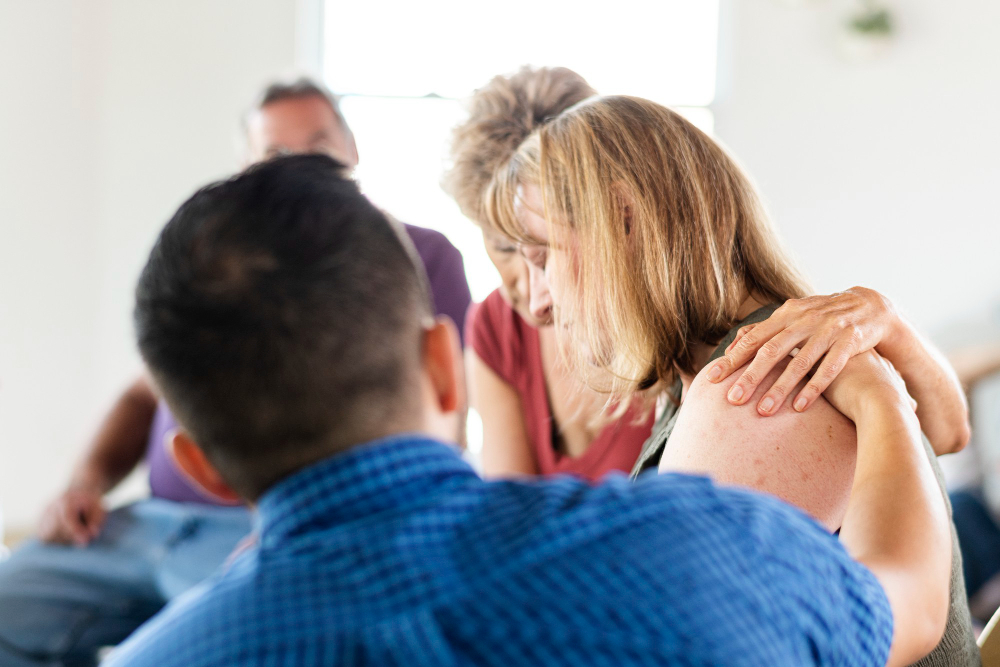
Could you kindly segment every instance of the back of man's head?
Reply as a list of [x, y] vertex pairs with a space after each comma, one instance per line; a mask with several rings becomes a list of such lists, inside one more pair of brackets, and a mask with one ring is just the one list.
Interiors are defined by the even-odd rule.
[[325, 156], [305, 155], [270, 160], [237, 176], [202, 189], [184, 203], [162, 231], [137, 286], [135, 317], [140, 351], [177, 418], [234, 490], [253, 500], [282, 476], [353, 445], [411, 427], [419, 414], [422, 325], [431, 314], [424, 280], [399, 230], [360, 193], [354, 182], [341, 177], [342, 166]]

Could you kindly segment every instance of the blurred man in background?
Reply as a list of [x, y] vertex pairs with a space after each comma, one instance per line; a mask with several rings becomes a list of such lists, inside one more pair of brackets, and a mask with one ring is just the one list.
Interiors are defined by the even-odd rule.
[[[353, 170], [359, 162], [354, 136], [340, 110], [337, 99], [323, 87], [308, 78], [303, 78], [290, 83], [275, 83], [266, 88], [245, 121], [249, 164], [255, 163], [280, 155], [310, 153], [326, 154]], [[471, 298], [461, 254], [440, 232], [404, 223], [405, 229], [420, 256], [429, 279], [436, 313], [449, 316], [462, 331]]]
[[[94, 664], [99, 647], [118, 643], [172, 599], [202, 581], [216, 569], [251, 530], [251, 516], [236, 496], [211, 495], [188, 481], [168, 455], [177, 423], [147, 377], [143, 374], [117, 399], [72, 475], [65, 491], [44, 510], [36, 538], [25, 543], [0, 568], [0, 666], [9, 667], [49, 664]], [[336, 98], [315, 82], [302, 78], [292, 83], [274, 83], [266, 88], [244, 121], [250, 164], [288, 153], [323, 153], [353, 169], [359, 161], [353, 134], [342, 116]], [[462, 324], [471, 299], [460, 252], [440, 233], [407, 224], [406, 229], [428, 272], [436, 312]], [[108, 512], [103, 499], [145, 459], [148, 463], [151, 497]]]

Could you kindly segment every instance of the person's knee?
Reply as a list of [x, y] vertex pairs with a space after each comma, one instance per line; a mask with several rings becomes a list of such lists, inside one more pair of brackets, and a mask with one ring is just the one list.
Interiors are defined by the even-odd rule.
[[0, 565], [0, 663], [6, 667], [38, 666], [50, 664], [63, 657], [64, 649], [70, 639], [72, 625], [63, 614], [54, 614], [36, 599], [17, 591], [12, 591], [3, 586], [2, 572], [4, 568]]
[[0, 664], [17, 666], [24, 665], [43, 665], [58, 657], [58, 645], [65, 642], [66, 629], [59, 627], [66, 619], [43, 608], [44, 573], [38, 570], [38, 554], [44, 550], [45, 546], [33, 540], [15, 550], [9, 559], [0, 564]]
[[[15, 551], [8, 560], [0, 564], [0, 665], [14, 667], [56, 664], [71, 665], [95, 665], [98, 648], [121, 640], [159, 609], [154, 600], [149, 604], [103, 583], [100, 569], [90, 567], [101, 555], [92, 550], [58, 546], [30, 540]], [[114, 566], [106, 564], [104, 570], [111, 570]]]

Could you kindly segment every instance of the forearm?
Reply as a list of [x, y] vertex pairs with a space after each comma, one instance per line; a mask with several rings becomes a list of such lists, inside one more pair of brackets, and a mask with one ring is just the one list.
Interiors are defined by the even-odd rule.
[[96, 490], [103, 494], [111, 490], [134, 469], [144, 455], [150, 426], [156, 409], [157, 398], [146, 378], [139, 378], [118, 398], [103, 421], [85, 454], [75, 468], [69, 486]]
[[905, 320], [900, 317], [896, 332], [878, 344], [876, 350], [893, 364], [903, 378], [910, 393], [917, 402], [917, 415], [922, 429], [937, 455], [952, 453], [961, 450], [968, 442], [970, 435], [968, 407], [966, 397], [957, 375], [945, 357]]
[[947, 617], [951, 552], [949, 525], [941, 490], [937, 483], [921, 442], [919, 426], [913, 418], [905, 416], [906, 405], [872, 404], [858, 421], [858, 456], [855, 480], [840, 536], [842, 542], [854, 558], [868, 567], [880, 581], [890, 602], [895, 622], [891, 664], [907, 664], [920, 658], [932, 649], [940, 639]]

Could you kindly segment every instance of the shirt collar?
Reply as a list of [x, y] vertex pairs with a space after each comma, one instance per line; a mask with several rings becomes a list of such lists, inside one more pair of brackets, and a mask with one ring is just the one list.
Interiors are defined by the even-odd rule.
[[476, 474], [452, 446], [418, 435], [404, 434], [365, 443], [312, 465], [280, 481], [265, 493], [258, 502], [258, 532], [262, 546], [273, 546], [282, 539], [308, 526], [341, 524], [383, 511], [422, 501], [440, 489], [441, 481], [453, 477], [477, 478]]

